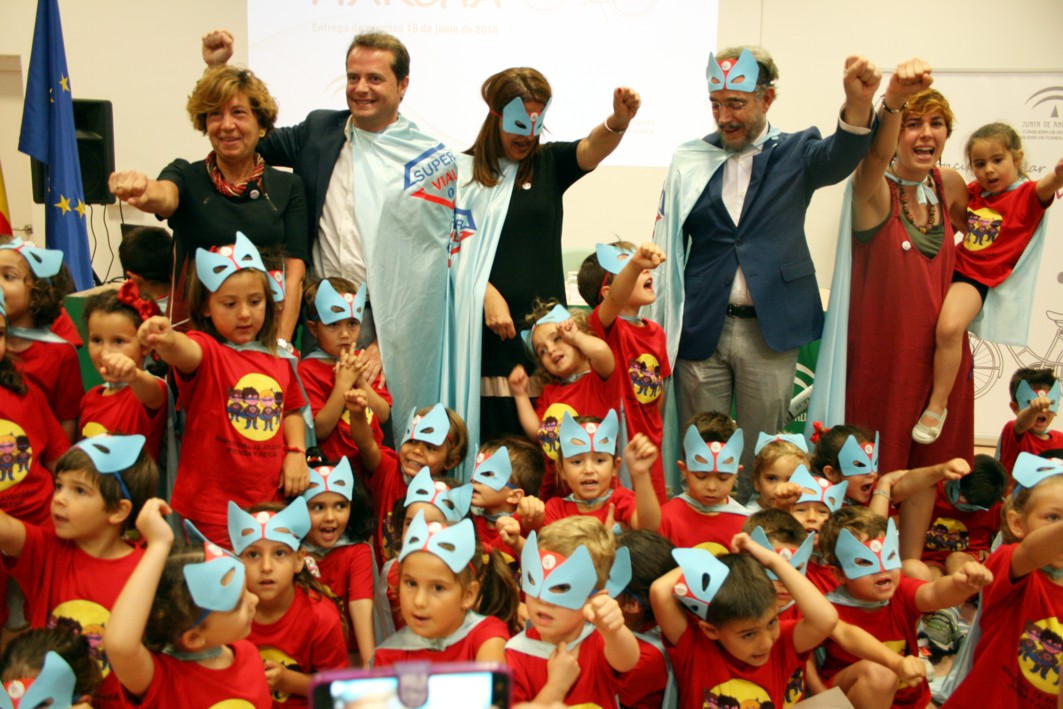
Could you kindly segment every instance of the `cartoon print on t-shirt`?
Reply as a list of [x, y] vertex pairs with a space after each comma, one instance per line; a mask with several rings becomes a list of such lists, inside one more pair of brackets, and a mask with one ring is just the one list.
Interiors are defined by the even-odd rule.
[[927, 532], [925, 547], [930, 550], [940, 550], [959, 551], [966, 550], [969, 545], [969, 532], [963, 523], [954, 519], [939, 517], [932, 523]]
[[110, 672], [110, 666], [107, 660], [103, 643], [104, 632], [111, 613], [99, 604], [86, 600], [70, 600], [59, 604], [52, 611], [48, 620], [48, 627], [64, 628], [71, 630], [76, 634], [84, 636], [89, 642], [90, 654], [100, 667], [102, 677], [107, 677]]
[[28, 437], [23, 429], [12, 421], [0, 419], [0, 491], [8, 489], [22, 481], [28, 473], [32, 460], [33, 453]]
[[785, 688], [784, 707], [789, 707], [801, 701], [804, 697], [805, 684], [804, 681], [804, 666], [800, 666], [794, 670], [790, 677]]
[[968, 210], [968, 230], [962, 246], [970, 251], [980, 251], [993, 245], [999, 235], [1002, 222], [1002, 215], [990, 207], [984, 207], [976, 210]]
[[207, 709], [255, 709], [255, 705], [248, 701], [243, 699], [227, 699], [212, 705]]
[[1056, 618], [1051, 617], [1035, 622], [1028, 620], [1018, 643], [1018, 665], [1027, 681], [1042, 692], [1057, 694], [1060, 680], [1061, 653], [1063, 653], [1063, 627]]
[[553, 460], [557, 462], [560, 452], [560, 424], [566, 411], [575, 419], [579, 416], [578, 412], [568, 404], [560, 403], [554, 403], [549, 406], [542, 417], [538, 434], [538, 439], [545, 454]]
[[95, 421], [87, 421], [82, 424], [81, 434], [83, 438], [88, 438], [109, 433], [105, 426]]
[[767, 691], [758, 685], [750, 681], [742, 679], [731, 679], [712, 688], [704, 693], [703, 709], [764, 709], [774, 706]]
[[[288, 669], [302, 673], [304, 671], [296, 661], [281, 650], [272, 646], [262, 646], [258, 648], [260, 656], [263, 661], [272, 661], [277, 663]], [[283, 703], [287, 701], [289, 693], [276, 690], [272, 690], [272, 698], [279, 703]]]
[[283, 396], [280, 385], [269, 376], [259, 373], [250, 373], [245, 375], [231, 388], [227, 389], [226, 406], [227, 416], [234, 429], [245, 437], [255, 441], [264, 441], [272, 438], [280, 432], [283, 404]]
[[651, 354], [643, 353], [629, 363], [628, 372], [630, 381], [637, 399], [640, 403], [645, 404], [655, 401], [663, 392], [660, 362]]

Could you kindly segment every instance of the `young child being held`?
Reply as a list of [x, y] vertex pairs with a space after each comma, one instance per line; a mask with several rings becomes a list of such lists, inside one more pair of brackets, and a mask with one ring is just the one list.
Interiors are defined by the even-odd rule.
[[[498, 549], [514, 569], [519, 568], [519, 538], [542, 525], [544, 505], [535, 495], [538, 491], [543, 476], [543, 456], [540, 448], [523, 437], [505, 436], [483, 444], [477, 457], [472, 479], [473, 493], [471, 500], [474, 524], [478, 538], [486, 549]], [[504, 534], [507, 524], [512, 527]], [[517, 544], [515, 549], [510, 542]]]
[[618, 485], [616, 479], [620, 466], [620, 458], [617, 454], [618, 420], [615, 410], [610, 410], [603, 420], [583, 415], [576, 421], [565, 411], [560, 429], [561, 452], [558, 462], [560, 476], [569, 492], [566, 496], [552, 498], [546, 502], [544, 521], [547, 525], [560, 519], [575, 515], [591, 515], [606, 524], [609, 519], [627, 528], [657, 530], [661, 520], [660, 506], [652, 486], [651, 471], [653, 462], [660, 456], [658, 450], [644, 434], [636, 434], [627, 445], [624, 455], [633, 482], [634, 492]]
[[90, 653], [89, 639], [62, 627], [26, 631], [10, 640], [0, 657], [0, 681], [9, 700], [6, 706], [45, 707], [52, 709], [66, 709], [74, 705], [78, 709], [90, 709], [94, 704], [93, 695], [101, 680], [101, 669]]
[[329, 460], [338, 460], [346, 456], [353, 461], [355, 475], [361, 479], [364, 474], [357, 443], [352, 436], [350, 421], [351, 411], [346, 398], [347, 392], [356, 388], [364, 392], [368, 406], [365, 411], [375, 441], [379, 446], [383, 439], [382, 425], [390, 419], [392, 398], [379, 375], [371, 384], [364, 379], [366, 361], [361, 350], [356, 349], [366, 298], [365, 286], [357, 287], [349, 281], [339, 278], [331, 278], [308, 284], [303, 297], [308, 329], [318, 341], [318, 349], [306, 355], [299, 363], [299, 374], [304, 385], [313, 415], [318, 446]]
[[248, 591], [258, 597], [254, 620], [248, 640], [256, 646], [264, 664], [266, 678], [272, 692], [274, 707], [307, 706], [312, 674], [323, 670], [345, 668], [348, 663], [341, 617], [336, 602], [306, 568], [300, 546], [302, 538], [310, 528], [310, 518], [305, 500], [299, 497], [286, 508], [274, 502], [252, 506], [246, 513], [230, 501], [228, 508], [229, 535], [234, 551], [244, 564]]
[[572, 314], [560, 304], [539, 302], [527, 319], [530, 329], [522, 331], [521, 338], [539, 364], [535, 377], [544, 388], [533, 408], [529, 395], [529, 380], [523, 365], [516, 365], [509, 376], [509, 385], [515, 400], [521, 425], [529, 439], [539, 443], [548, 459], [540, 497], [546, 500], [559, 494], [555, 464], [560, 454], [559, 430], [563, 412], [568, 411], [577, 416], [596, 416], [602, 418], [617, 405], [619, 397], [614, 356], [607, 343], [589, 332], [585, 319], [581, 313]]
[[[589, 306], [594, 309], [588, 320], [589, 329], [608, 343], [621, 369], [619, 385], [624, 407], [624, 421], [629, 441], [638, 433], [646, 435], [657, 449], [661, 449], [663, 438], [663, 412], [665, 383], [671, 373], [664, 332], [658, 324], [639, 315], [640, 308], [656, 302], [651, 271], [666, 260], [663, 251], [651, 242], [636, 247], [626, 241], [612, 244], [597, 244], [595, 253], [586, 257], [581, 266], [578, 277], [579, 292]], [[667, 501], [662, 460], [657, 458], [651, 471], [654, 490], [661, 506]]]
[[1014, 420], [1006, 423], [1000, 435], [999, 452], [1000, 461], [1006, 470], [1012, 470], [1020, 451], [1038, 455], [1043, 452], [1063, 448], [1063, 433], [1050, 428], [1060, 408], [1061, 386], [1052, 369], [1035, 369], [1021, 368], [1013, 374], [1009, 386], [1011, 397], [1010, 407], [1015, 416]]
[[115, 603], [104, 639], [112, 671], [138, 703], [161, 708], [210, 707], [226, 701], [266, 709], [273, 706], [261, 659], [254, 645], [245, 639], [250, 632], [258, 600], [245, 586], [245, 568], [238, 557], [206, 541], [188, 524], [188, 532], [201, 541], [182, 547], [173, 547], [174, 532], [163, 516], [171, 512], [164, 501], [154, 498], [146, 502], [137, 520], [137, 528], [146, 544], [145, 552]]
[[373, 517], [370, 504], [355, 481], [347, 458], [342, 458], [334, 467], [321, 460], [310, 460], [310, 484], [302, 496], [307, 503], [310, 519], [310, 528], [304, 539], [303, 548], [316, 565], [321, 581], [338, 599], [349, 628], [348, 649], [357, 652], [356, 666], [367, 666], [376, 644], [373, 621], [373, 605], [375, 562], [370, 541], [373, 533]]
[[53, 332], [50, 328], [62, 312], [63, 298], [73, 290], [73, 284], [62, 263], [63, 253], [58, 250], [39, 248], [19, 238], [0, 244], [0, 286], [6, 302], [7, 347], [21, 367], [22, 374], [44, 393], [47, 404], [61, 424], [70, 442], [76, 440], [78, 411], [83, 389], [76, 345]]
[[632, 670], [640, 659], [640, 650], [636, 638], [625, 625], [624, 616], [615, 598], [630, 579], [630, 562], [627, 550], [617, 551], [611, 534], [596, 518], [577, 516], [557, 521], [530, 535], [523, 549], [521, 562], [522, 584], [529, 615], [529, 624], [506, 644], [506, 660], [513, 672], [512, 699], [514, 703], [529, 701], [545, 704], [560, 702], [569, 705], [591, 704], [601, 707], [615, 707], [619, 683], [618, 674]]
[[[669, 652], [679, 689], [679, 707], [697, 709], [716, 701], [718, 706], [736, 706], [749, 699], [779, 707], [802, 692], [800, 686], [791, 687], [792, 680], [803, 667], [809, 655], [832, 631], [839, 618], [834, 608], [786, 559], [754, 542], [747, 534], [736, 535], [733, 543], [738, 553], [716, 557], [704, 549], [677, 549], [672, 553], [680, 567], [659, 578], [652, 586], [650, 599]], [[764, 569], [772, 571], [790, 592], [802, 614], [798, 621], [779, 621], [776, 592]]]
[[492, 604], [487, 595], [500, 592], [508, 595], [507, 604], [515, 615], [517, 602], [516, 589], [498, 555], [494, 553], [485, 566], [482, 550], [477, 545], [472, 520], [465, 519], [448, 527], [438, 522], [427, 522], [423, 509], [417, 512], [407, 530], [398, 560], [400, 571], [400, 604], [405, 627], [379, 645], [373, 659], [373, 667], [389, 666], [397, 662], [418, 660], [436, 662], [504, 661], [504, 649], [509, 633], [506, 622], [493, 615], [481, 615], [476, 610]]
[[965, 145], [966, 158], [976, 179], [968, 185], [967, 228], [962, 248], [956, 248], [956, 269], [937, 321], [933, 382], [927, 407], [913, 428], [912, 437], [918, 443], [928, 444], [938, 439], [946, 418], [946, 406], [960, 367], [964, 336], [973, 320], [979, 315], [990, 289], [996, 288], [1009, 278], [1041, 225], [1046, 208], [1052, 204], [1057, 191], [1063, 188], [1063, 158], [1058, 161], [1053, 170], [1034, 183], [1026, 174], [1021, 140], [1015, 129], [1005, 123], [990, 123], [976, 130]]
[[714, 412], [707, 412], [695, 416], [685, 434], [683, 445], [684, 460], [676, 463], [686, 482], [687, 491], [675, 497], [663, 506], [659, 531], [679, 548], [705, 548], [717, 554], [726, 553], [734, 536], [739, 532], [750, 511], [731, 497], [741, 466], [739, 462], [744, 443], [744, 434], [728, 416]]
[[173, 273], [173, 240], [171, 234], [163, 227], [135, 226], [124, 233], [118, 251], [118, 256], [121, 267], [127, 279], [132, 282], [140, 298], [155, 303], [161, 313], [167, 314]]
[[1005, 503], [1004, 544], [991, 554], [985, 565], [993, 573], [993, 582], [983, 590], [981, 598], [981, 637], [976, 647], [970, 672], [944, 705], [948, 709], [976, 706], [1018, 706], [1047, 709], [1057, 707], [1059, 660], [1063, 639], [1058, 619], [1063, 615], [1063, 460], [1047, 460], [1021, 451], [1014, 469], [1015, 492]]
[[242, 506], [302, 493], [308, 482], [304, 421], [299, 410], [305, 405], [292, 364], [277, 354], [273, 300], [266, 270], [253, 244], [238, 231], [234, 246], [223, 246], [214, 251], [197, 250], [195, 271], [189, 275], [189, 307], [195, 331], [186, 334], [175, 331], [167, 318], [158, 315], [141, 324], [138, 338], [174, 368], [181, 406], [189, 412], [172, 499], [174, 510], [197, 526], [212, 542], [228, 545], [225, 503], [229, 499]]
[[147, 351], [138, 338], [138, 329], [145, 320], [160, 313], [154, 302], [141, 299], [134, 291], [130, 280], [118, 290], [99, 293], [89, 297], [84, 304], [89, 358], [105, 382], [85, 392], [81, 400], [79, 422], [82, 438], [112, 431], [146, 436], [149, 453], [158, 460], [163, 435], [165, 431], [169, 390], [165, 382], [144, 370]]
[[752, 478], [754, 489], [758, 495], [746, 504], [752, 514], [763, 510], [776, 508], [775, 490], [781, 484], [788, 482], [795, 469], [800, 465], [808, 466], [810, 462], [807, 443], [803, 435], [797, 434], [781, 434], [773, 435], [761, 432], [755, 448]]
[[[902, 576], [898, 536], [893, 522], [860, 506], [851, 506], [834, 513], [820, 532], [820, 547], [826, 561], [834, 565], [841, 586], [826, 596], [837, 608], [841, 620], [861, 628], [901, 655], [913, 654], [917, 648], [916, 627], [923, 614], [960, 604], [991, 581], [994, 575], [978, 562], [968, 561], [956, 573], [928, 583]], [[923, 683], [898, 687], [897, 675], [879, 663], [859, 659], [863, 652], [847, 642], [847, 636], [836, 634], [826, 646], [826, 660], [819, 673], [824, 681], [843, 690], [854, 705], [867, 708], [898, 706], [926, 707], [930, 700], [929, 688]]]

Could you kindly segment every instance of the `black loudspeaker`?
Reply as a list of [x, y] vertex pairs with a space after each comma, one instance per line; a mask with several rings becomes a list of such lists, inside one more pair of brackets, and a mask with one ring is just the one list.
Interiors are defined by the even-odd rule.
[[[108, 178], [115, 169], [112, 102], [104, 100], [73, 99], [74, 119], [85, 200], [86, 204], [113, 204], [116, 200], [107, 187]], [[44, 204], [47, 191], [47, 167], [36, 160], [31, 160], [33, 199], [38, 204]]]

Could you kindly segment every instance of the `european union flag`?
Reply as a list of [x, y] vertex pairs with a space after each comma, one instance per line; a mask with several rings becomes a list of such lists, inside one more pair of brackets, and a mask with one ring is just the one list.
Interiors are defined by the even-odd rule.
[[19, 150], [47, 166], [46, 223], [46, 247], [62, 250], [78, 291], [93, 287], [93, 275], [86, 228], [84, 195], [75, 130], [71, 89], [57, 0], [39, 0], [27, 84], [19, 145]]

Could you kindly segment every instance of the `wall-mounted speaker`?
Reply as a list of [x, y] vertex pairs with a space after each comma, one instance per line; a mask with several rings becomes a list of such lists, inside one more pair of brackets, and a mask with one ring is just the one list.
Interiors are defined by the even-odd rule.
[[[113, 112], [111, 102], [106, 100], [72, 99], [74, 118], [84, 193], [84, 199], [87, 204], [113, 204], [116, 200], [107, 187], [108, 178], [115, 169], [115, 161], [113, 131]], [[31, 160], [33, 198], [36, 203], [43, 205], [47, 191], [47, 167], [36, 160]]]

